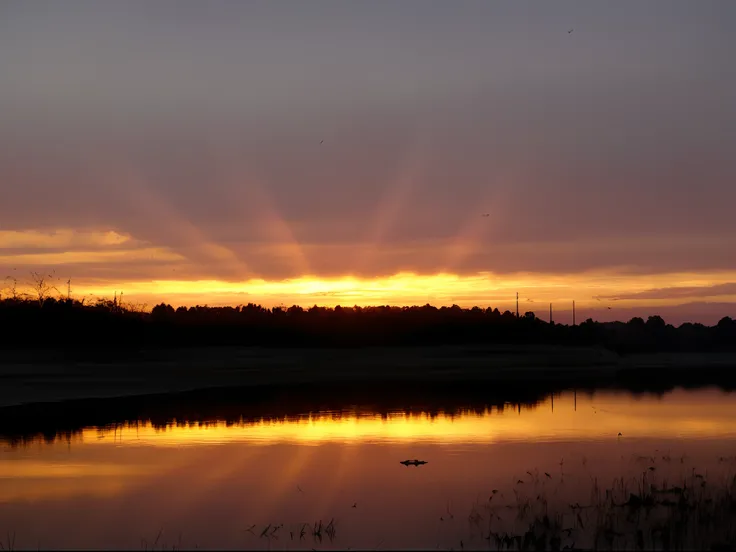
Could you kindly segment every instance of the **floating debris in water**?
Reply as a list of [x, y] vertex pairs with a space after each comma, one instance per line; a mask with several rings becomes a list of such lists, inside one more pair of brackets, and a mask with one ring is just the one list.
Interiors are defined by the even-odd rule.
[[415, 459], [413, 460], [406, 460], [399, 462], [402, 464], [406, 466], [411, 466], [409, 465], [417, 466], [426, 464], [429, 462], [421, 460]]

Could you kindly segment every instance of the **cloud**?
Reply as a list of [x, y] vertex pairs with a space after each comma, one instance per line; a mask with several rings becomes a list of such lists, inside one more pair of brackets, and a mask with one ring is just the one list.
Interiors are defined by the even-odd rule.
[[60, 266], [111, 263], [132, 263], [151, 260], [162, 261], [180, 261], [185, 260], [182, 256], [161, 248], [148, 248], [108, 251], [69, 251], [46, 253], [29, 253], [5, 255], [0, 254], [0, 266], [9, 266], [13, 265], [25, 267], [42, 266]]
[[[364, 119], [353, 120], [351, 127], [328, 125], [328, 141], [320, 147], [315, 137], [274, 130], [262, 141], [225, 134], [209, 141], [195, 125], [185, 129], [183, 138], [167, 130], [118, 142], [98, 136], [75, 135], [76, 149], [52, 148], [41, 139], [33, 145], [17, 142], [0, 151], [0, 179], [9, 184], [0, 212], [4, 230], [15, 232], [53, 228], [112, 228], [135, 239], [177, 252], [209, 267], [214, 274], [244, 270], [269, 277], [296, 276], [304, 272], [383, 274], [405, 269], [416, 270], [573, 271], [622, 266], [653, 272], [736, 269], [736, 256], [724, 254], [736, 243], [736, 219], [727, 211], [736, 199], [736, 188], [728, 184], [736, 174], [736, 166], [712, 152], [698, 153], [698, 162], [672, 158], [680, 147], [646, 155], [617, 151], [576, 154], [532, 133], [528, 141], [501, 141], [500, 131], [521, 132], [480, 118], [477, 130], [462, 118], [432, 124], [390, 120], [384, 115], [373, 113], [380, 125]], [[232, 254], [226, 264], [224, 250], [212, 257], [213, 247], [228, 248]], [[545, 128], [538, 131], [559, 138], [558, 130]], [[36, 198], [31, 207], [25, 200], [28, 194]]]
[[69, 250], [84, 247], [103, 247], [120, 245], [131, 241], [131, 237], [112, 230], [102, 231], [64, 229], [56, 229], [47, 231], [37, 230], [0, 230], [0, 251], [7, 249], [15, 250], [20, 249], [56, 249]]
[[166, 230], [167, 238], [158, 243], [115, 232], [6, 232], [5, 248], [0, 248], [0, 269], [14, 268], [25, 271], [54, 266], [78, 277], [134, 281], [169, 277], [174, 270], [179, 279], [216, 279], [234, 281], [261, 278], [271, 281], [309, 276], [332, 279], [351, 275], [365, 279], [385, 277], [401, 272], [429, 275], [441, 272], [471, 277], [487, 271], [510, 279], [517, 273], [535, 273], [549, 282], [554, 277], [605, 271], [613, 278], [617, 275], [648, 275], [695, 272], [704, 277], [733, 268], [719, 254], [724, 248], [736, 246], [735, 239], [688, 236], [675, 240], [666, 237], [593, 239], [585, 237], [563, 241], [541, 240], [516, 243], [489, 239], [482, 228], [464, 232], [454, 239], [428, 239], [379, 243], [375, 241], [345, 242], [341, 240], [318, 242], [279, 241], [289, 234], [279, 233], [262, 241], [219, 240], [176, 217], [164, 217], [161, 222], [181, 230]]
[[36, 270], [55, 270], [63, 271], [65, 277], [82, 272], [89, 277], [94, 277], [95, 265], [109, 271], [112, 277], [122, 264], [127, 267], [135, 267], [139, 277], [145, 277], [148, 271], [164, 263], [179, 263], [187, 260], [184, 256], [165, 247], [156, 246], [134, 238], [130, 235], [113, 230], [64, 229], [28, 230], [0, 230], [0, 270], [12, 271], [14, 276]]
[[[730, 146], [736, 125], [736, 78], [731, 70], [734, 35], [725, 23], [733, 7], [697, 11], [685, 4], [666, 12], [641, 6], [632, 27], [630, 9], [596, 6], [578, 12], [573, 36], [551, 11], [481, 5], [460, 11], [441, 6], [361, 8], [356, 5], [296, 11], [247, 3], [170, 13], [143, 4], [121, 10], [20, 7], [18, 2], [0, 18], [0, 71], [7, 81], [0, 110], [0, 222], [0, 269], [51, 266], [92, 283], [170, 279], [239, 282], [260, 278], [271, 282], [313, 274], [323, 279], [388, 277], [404, 271], [427, 275], [444, 272], [466, 277], [487, 271], [513, 281], [517, 273], [536, 273], [538, 282], [604, 271], [609, 277], [698, 273], [702, 282], [715, 273], [736, 270], [735, 159]], [[654, 293], [656, 283], [610, 293]], [[693, 23], [709, 30], [707, 40], [694, 40]], [[666, 281], [672, 287], [689, 287], [688, 282]]]
[[640, 300], [663, 299], [698, 298], [704, 298], [724, 296], [736, 296], [736, 282], [731, 282], [714, 285], [669, 287], [652, 289], [639, 292], [621, 294], [609, 296], [601, 296], [601, 299], [618, 300]]

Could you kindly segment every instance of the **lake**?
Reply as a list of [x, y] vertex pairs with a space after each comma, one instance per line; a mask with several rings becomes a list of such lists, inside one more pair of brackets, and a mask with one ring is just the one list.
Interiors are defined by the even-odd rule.
[[[0, 440], [0, 540], [5, 548], [122, 548], [145, 549], [213, 548], [280, 549], [485, 549], [532, 543], [534, 535], [555, 533], [552, 547], [590, 546], [592, 542], [657, 546], [672, 538], [734, 542], [733, 490], [736, 478], [736, 394], [711, 389], [675, 390], [660, 396], [609, 391], [592, 393], [566, 392], [547, 397], [532, 405], [504, 405], [442, 413], [435, 410], [373, 414], [368, 408], [278, 418], [157, 424], [142, 420], [102, 427], [86, 427], [54, 437]], [[401, 465], [406, 459], [427, 461], [423, 466]]]

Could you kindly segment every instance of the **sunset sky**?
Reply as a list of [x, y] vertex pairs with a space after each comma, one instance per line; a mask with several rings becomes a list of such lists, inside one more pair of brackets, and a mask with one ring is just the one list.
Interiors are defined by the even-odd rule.
[[24, 284], [32, 270], [53, 273], [57, 287], [70, 278], [73, 295], [110, 296], [121, 291], [133, 303], [212, 304], [461, 304], [512, 308], [518, 290], [523, 311], [534, 310], [545, 318], [551, 301], [560, 321], [567, 323], [572, 299], [579, 305], [578, 318], [618, 319], [660, 313], [669, 321], [715, 322], [724, 315], [736, 316], [736, 17], [733, 1], [572, 2], [383, 0], [364, 2], [313, 0], [309, 2], [185, 0], [107, 2], [3, 0], [0, 4], [0, 235], [0, 288], [6, 297], [13, 277]]

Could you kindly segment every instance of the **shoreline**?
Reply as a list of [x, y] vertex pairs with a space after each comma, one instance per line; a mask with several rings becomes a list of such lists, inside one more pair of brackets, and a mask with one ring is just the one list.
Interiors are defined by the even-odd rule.
[[21, 443], [72, 436], [86, 427], [109, 427], [147, 420], [162, 428], [170, 424], [296, 418], [312, 413], [345, 411], [385, 415], [393, 412], [454, 413], [535, 406], [550, 395], [570, 391], [589, 395], [601, 391], [662, 394], [677, 388], [718, 387], [726, 392], [736, 390], [736, 354], [674, 355], [665, 354], [622, 357], [605, 350], [547, 347], [438, 347], [424, 348], [341, 350], [192, 349], [188, 351], [149, 351], [138, 362], [66, 362], [48, 357], [41, 363], [38, 355], [29, 355], [25, 362], [0, 354], [0, 442]]
[[136, 359], [103, 361], [69, 361], [58, 351], [0, 351], [0, 409], [23, 405], [93, 399], [173, 394], [199, 390], [236, 388], [249, 390], [248, 395], [267, 389], [288, 388], [329, 387], [337, 392], [400, 385], [438, 387], [452, 385], [512, 388], [525, 386], [555, 391], [564, 388], [650, 387], [655, 388], [680, 385], [712, 385], [729, 386], [736, 383], [736, 353], [656, 353], [622, 356], [601, 348], [574, 348], [551, 346], [509, 346], [457, 346], [345, 349], [276, 349], [233, 347], [141, 351]]

